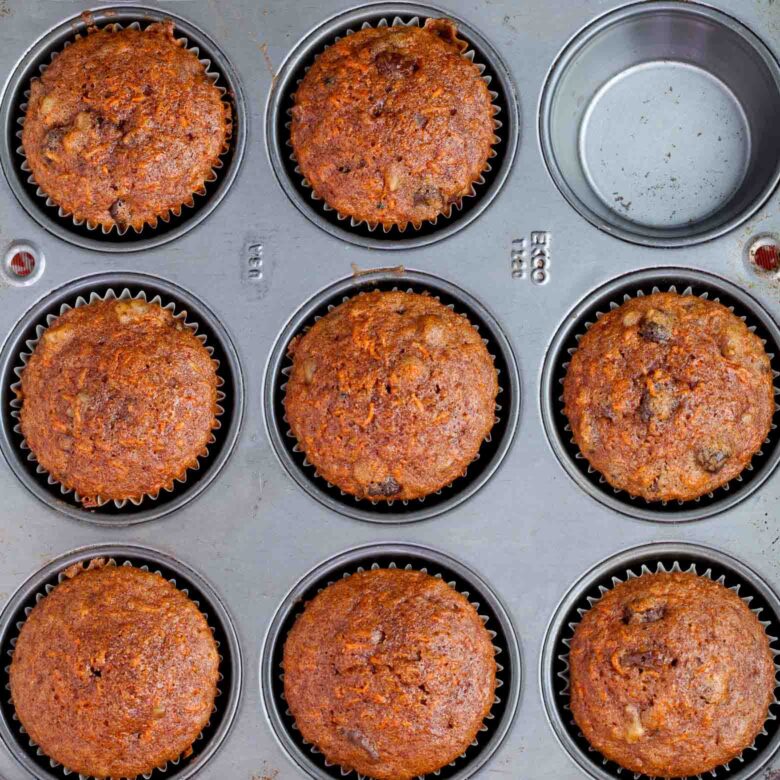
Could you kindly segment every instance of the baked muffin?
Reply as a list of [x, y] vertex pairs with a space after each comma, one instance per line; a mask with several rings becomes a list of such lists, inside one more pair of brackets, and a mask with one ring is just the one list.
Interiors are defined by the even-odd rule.
[[195, 54], [175, 39], [173, 22], [150, 24], [146, 29], [91, 28], [88, 34], [64, 49], [38, 78], [33, 79], [22, 134], [22, 146], [35, 182], [63, 211], [93, 227], [141, 230], [146, 223], [153, 226], [186, 204], [192, 205], [194, 193], [203, 193], [206, 182], [212, 180], [231, 133], [231, 109]]
[[433, 493], [464, 474], [494, 424], [497, 375], [491, 356], [473, 325], [429, 295], [376, 291], [349, 299], [319, 320], [307, 333], [293, 340], [288, 351], [293, 362], [284, 400], [287, 419], [298, 442], [321, 477], [350, 494], [375, 501], [417, 499]]
[[195, 604], [183, 593], [159, 575], [128, 567], [116, 567], [97, 559], [85, 570], [79, 565], [69, 572], [70, 576], [35, 606], [21, 629], [10, 666], [10, 684], [13, 706], [26, 732], [43, 753], [73, 772], [96, 778], [134, 778], [187, 753], [213, 713], [220, 659], [211, 630]]
[[774, 409], [773, 373], [761, 340], [735, 315], [721, 304], [690, 295], [658, 293], [630, 300], [601, 317], [583, 336], [567, 370], [563, 388], [564, 410], [579, 450], [612, 486], [649, 501], [690, 500], [703, 496], [737, 477], [751, 461], [770, 431]]
[[745, 603], [732, 591], [708, 579], [691, 573], [658, 573], [630, 579], [611, 590], [582, 617], [570, 646], [571, 709], [577, 724], [590, 744], [607, 758], [630, 771], [663, 778], [695, 776], [729, 762], [751, 744], [765, 723], [775, 686], [773, 658], [764, 629]]
[[496, 667], [491, 639], [479, 616], [467, 599], [441, 580], [420, 572], [381, 568], [357, 574], [328, 586], [309, 603], [289, 633], [284, 649], [284, 687], [286, 701], [303, 738], [317, 747], [329, 761], [377, 780], [407, 780], [436, 771], [460, 756], [475, 738], [494, 701]]
[[22, 373], [18, 393], [21, 400], [20, 419], [21, 433], [39, 464], [60, 484], [77, 492], [87, 507], [109, 500], [137, 500], [171, 486], [205, 453], [217, 423], [217, 378], [215, 364], [204, 345], [176, 316], [156, 304], [137, 299], [99, 301], [67, 311], [46, 329]]
[[398, 26], [365, 29], [340, 39], [318, 56], [296, 91], [291, 124], [291, 142], [300, 170], [318, 196], [342, 215], [374, 225], [405, 227], [435, 220], [468, 195], [487, 167], [495, 141], [495, 111], [489, 91], [476, 65], [462, 54], [467, 45], [457, 38], [456, 26], [448, 19], [429, 19], [424, 26]]

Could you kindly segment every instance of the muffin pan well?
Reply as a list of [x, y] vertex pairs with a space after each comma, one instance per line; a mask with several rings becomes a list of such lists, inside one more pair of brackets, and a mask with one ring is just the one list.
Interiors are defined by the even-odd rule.
[[281, 667], [285, 640], [289, 631], [308, 600], [330, 584], [353, 573], [374, 568], [409, 568], [442, 578], [467, 597], [485, 621], [486, 628], [492, 633], [497, 665], [497, 687], [495, 704], [476, 739], [463, 755], [434, 775], [445, 780], [464, 780], [475, 775], [497, 749], [510, 728], [521, 688], [521, 663], [519, 647], [511, 621], [501, 602], [489, 586], [478, 574], [462, 563], [432, 548], [403, 543], [388, 543], [358, 547], [323, 562], [298, 581], [277, 610], [265, 640], [260, 669], [263, 702], [276, 737], [293, 760], [310, 776], [319, 780], [357, 775], [326, 761], [321, 753], [303, 740], [284, 701], [283, 671]]
[[[327, 288], [306, 303], [285, 326], [277, 341], [266, 369], [264, 409], [266, 424], [276, 454], [289, 474], [307, 493], [333, 510], [357, 519], [383, 523], [411, 522], [432, 517], [456, 506], [475, 493], [496, 471], [511, 445], [519, 415], [520, 393], [518, 369], [509, 343], [500, 326], [484, 306], [455, 285], [428, 274], [411, 271], [389, 270], [346, 279]], [[430, 496], [412, 501], [371, 502], [348, 495], [319, 476], [301, 451], [285, 419], [284, 392], [291, 362], [286, 354], [290, 341], [337, 305], [355, 295], [377, 289], [428, 293], [467, 318], [478, 330], [493, 357], [498, 374], [499, 388], [496, 404], [496, 422], [488, 438], [484, 441], [477, 458], [469, 466], [466, 474]]]
[[185, 780], [198, 774], [221, 745], [231, 728], [238, 708], [242, 682], [242, 662], [238, 639], [231, 617], [219, 596], [203, 577], [181, 561], [154, 549], [135, 545], [101, 544], [72, 551], [50, 562], [26, 580], [11, 597], [0, 615], [0, 654], [3, 660], [0, 669], [0, 736], [19, 764], [40, 780], [59, 780], [74, 775], [42, 754], [21, 729], [10, 700], [9, 662], [18, 633], [32, 607], [58, 584], [64, 571], [74, 565], [86, 565], [95, 558], [105, 558], [119, 565], [129, 565], [159, 573], [189, 595], [206, 617], [215, 637], [220, 655], [220, 678], [214, 712], [208, 724], [193, 746], [191, 755], [169, 763], [166, 770], [156, 770], [144, 777], [148, 780]]
[[[238, 436], [243, 410], [243, 382], [236, 353], [228, 335], [217, 318], [204, 304], [182, 289], [161, 279], [140, 274], [107, 273], [83, 278], [61, 288], [37, 304], [22, 318], [5, 344], [0, 359], [0, 449], [17, 476], [28, 489], [51, 507], [76, 518], [109, 525], [127, 525], [160, 517], [181, 507], [205, 489], [216, 476], [228, 458]], [[187, 312], [186, 321], [197, 326], [219, 367], [217, 373], [223, 384], [219, 387], [221, 413], [218, 417], [219, 427], [213, 430], [214, 442], [209, 445], [208, 455], [200, 459], [198, 468], [189, 470], [184, 481], [177, 481], [171, 491], [161, 490], [157, 498], [148, 497], [139, 502], [109, 502], [93, 509], [84, 509], [75, 493], [66, 491], [39, 467], [25, 446], [16, 415], [19, 407], [13, 387], [19, 381], [17, 372], [24, 364], [23, 355], [29, 351], [39, 336], [38, 328], [47, 326], [49, 317], [59, 315], [63, 304], [70, 306], [89, 301], [92, 294], [102, 298], [110, 291], [119, 298], [125, 289], [135, 298], [142, 291], [150, 302], [158, 295], [162, 306], [172, 304], [177, 315]]]
[[[111, 252], [134, 251], [148, 249], [178, 237], [205, 219], [223, 199], [235, 177], [242, 159], [246, 140], [246, 107], [237, 74], [217, 43], [204, 32], [176, 14], [143, 6], [123, 5], [85, 12], [64, 22], [37, 41], [16, 66], [7, 84], [0, 103], [0, 124], [3, 130], [0, 145], [0, 162], [10, 187], [20, 204], [45, 230], [82, 247]], [[206, 194], [194, 196], [194, 206], [182, 206], [179, 215], [171, 213], [168, 221], [160, 219], [156, 228], [147, 225], [139, 232], [130, 229], [123, 233], [90, 228], [66, 215], [33, 182], [21, 148], [21, 129], [31, 80], [66, 46], [93, 26], [100, 28], [110, 25], [147, 27], [150, 23], [167, 19], [174, 20], [176, 38], [184, 38], [189, 49], [195, 51], [216, 85], [224, 91], [232, 109], [232, 133], [227, 151], [220, 158], [221, 166], [214, 170], [215, 180], [206, 183]]]
[[540, 115], [540, 133], [545, 160], [554, 181], [571, 205], [593, 224], [622, 239], [655, 246], [685, 246], [723, 234], [745, 220], [763, 205], [780, 179], [780, 67], [764, 43], [734, 18], [702, 5], [674, 2], [641, 2], [621, 8], [596, 20], [567, 45], [552, 69], [543, 94]]
[[[297, 208], [318, 226], [343, 240], [366, 247], [386, 249], [402, 249], [429, 244], [450, 235], [476, 219], [494, 198], [506, 179], [513, 161], [518, 140], [519, 113], [514, 88], [506, 66], [487, 40], [475, 29], [449, 12], [422, 4], [402, 2], [387, 2], [365, 5], [338, 15], [316, 28], [297, 44], [280, 69], [268, 99], [265, 122], [267, 148], [275, 175], [283, 190]], [[363, 28], [402, 24], [407, 25], [423, 25], [426, 19], [442, 17], [452, 18], [458, 29], [458, 37], [468, 44], [466, 55], [484, 69], [482, 76], [487, 82], [498, 112], [494, 118], [500, 123], [495, 132], [500, 140], [493, 148], [496, 155], [489, 160], [489, 169], [483, 173], [483, 182], [475, 184], [475, 195], [465, 197], [460, 208], [454, 207], [450, 216], [440, 216], [435, 223], [425, 223], [416, 229], [410, 225], [406, 230], [371, 228], [365, 223], [343, 218], [320, 199], [313, 197], [311, 187], [303, 178], [293, 157], [289, 137], [290, 110], [294, 104], [293, 97], [298, 84], [319, 53], [339, 39]]]
[[585, 492], [611, 508], [640, 519], [668, 522], [677, 522], [707, 517], [732, 507], [755, 491], [771, 476], [780, 458], [777, 427], [780, 408], [776, 405], [772, 428], [761, 449], [739, 477], [695, 501], [650, 502], [613, 488], [604, 477], [592, 468], [574, 443], [568, 422], [563, 412], [562, 385], [570, 356], [576, 349], [578, 339], [598, 317], [623, 303], [626, 299], [659, 291], [669, 291], [705, 297], [723, 304], [746, 322], [764, 342], [774, 372], [776, 397], [780, 392], [777, 381], [780, 358], [780, 330], [772, 316], [745, 291], [728, 281], [709, 274], [689, 269], [669, 267], [634, 273], [619, 277], [590, 294], [576, 307], [555, 336], [546, 356], [542, 375], [541, 406], [545, 429], [556, 456], [566, 471]]
[[[661, 542], [628, 549], [609, 558], [590, 569], [569, 589], [556, 609], [544, 639], [540, 664], [541, 686], [547, 717], [558, 739], [573, 760], [593, 780], [610, 780], [632, 775], [637, 780], [647, 780], [647, 775], [626, 772], [591, 748], [577, 727], [568, 704], [568, 661], [569, 641], [580, 618], [605, 592], [628, 577], [659, 571], [690, 571], [717, 581], [736, 591], [764, 624], [775, 659], [780, 652], [777, 638], [780, 634], [780, 601], [774, 590], [755, 572], [732, 556], [713, 548], [687, 543]], [[780, 729], [777, 718], [778, 709], [777, 696], [780, 686], [779, 682], [775, 690], [775, 703], [770, 706], [768, 720], [753, 744], [727, 766], [719, 767], [706, 774], [718, 780], [726, 777], [741, 780], [756, 777], [769, 763], [780, 745]]]

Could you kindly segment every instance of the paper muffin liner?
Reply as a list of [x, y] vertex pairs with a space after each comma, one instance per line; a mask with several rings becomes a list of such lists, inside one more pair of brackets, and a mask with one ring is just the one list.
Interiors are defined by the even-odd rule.
[[[447, 205], [445, 209], [432, 219], [417, 222], [395, 223], [387, 225], [377, 221], [362, 220], [341, 212], [329, 205], [315, 190], [303, 173], [296, 158], [291, 139], [292, 109], [295, 104], [295, 92], [290, 96], [291, 104], [286, 110], [286, 114], [289, 118], [285, 125], [287, 136], [285, 144], [290, 149], [289, 158], [294, 163], [294, 171], [300, 178], [301, 185], [310, 192], [310, 199], [326, 212], [333, 212], [339, 221], [348, 221], [351, 228], [365, 227], [372, 233], [380, 226], [385, 234], [395, 229], [403, 233], [411, 227], [415, 231], [420, 230], [426, 223], [435, 226], [440, 218], [450, 219], [453, 213], [462, 209], [464, 199], [476, 197], [478, 193], [478, 188], [485, 184], [485, 175], [493, 170], [491, 160], [497, 156], [495, 148], [503, 140], [499, 134], [504, 124], [497, 118], [502, 108], [496, 103], [500, 93], [490, 89], [493, 77], [485, 73], [487, 66], [477, 61], [475, 52], [467, 41], [456, 35], [455, 41], [463, 57], [472, 62], [478, 69], [480, 76], [487, 86], [491, 101], [494, 135], [488, 158], [478, 178], [471, 183], [469, 192]], [[385, 16], [374, 25], [367, 21], [362, 22], [360, 30], [401, 26], [415, 27], [423, 27], [428, 17], [422, 18], [417, 14], [406, 21], [396, 14], [390, 22]], [[325, 45], [315, 56], [311, 64], [305, 68], [303, 77], [296, 82], [296, 89], [300, 85], [316, 59], [328, 48], [345, 37], [354, 34], [356, 30], [348, 28], [343, 35], [335, 36], [332, 43]]]
[[756, 740], [761, 736], [768, 736], [766, 724], [777, 719], [777, 713], [772, 710], [779, 705], [780, 673], [778, 637], [769, 633], [769, 629], [776, 633], [780, 627], [772, 624], [772, 620], [761, 620], [762, 607], [754, 608], [750, 606], [754, 596], [740, 596], [741, 587], [749, 583], [729, 572], [714, 578], [711, 565], [707, 565], [702, 573], [693, 561], [685, 570], [675, 558], [670, 566], [665, 566], [662, 560], [652, 559], [625, 569], [623, 577], [611, 576], [611, 587], [604, 587], [605, 576], [598, 583], [599, 596], [586, 596], [589, 608], [576, 608], [579, 619], [568, 622], [566, 635], [558, 641], [566, 647], [566, 652], [554, 655], [563, 668], [555, 674], [561, 686], [555, 693], [567, 701], [562, 707], [579, 738], [586, 743], [588, 752], [600, 756], [602, 766], [614, 765], [617, 775], [624, 773], [636, 780], [658, 780], [656, 777], [634, 772], [601, 755], [588, 741], [577, 725], [570, 707], [570, 677], [569, 650], [576, 631], [584, 615], [611, 590], [626, 581], [650, 574], [680, 572], [695, 574], [724, 586], [739, 596], [757, 618], [764, 629], [774, 661], [775, 675], [775, 687], [772, 701], [769, 706], [765, 723], [750, 745], [743, 749], [740, 754], [727, 763], [701, 773], [676, 780], [704, 780], [704, 776], [719, 777], [718, 771], [731, 772], [736, 764], [745, 763], [745, 754], [757, 751]]
[[[405, 507], [414, 501], [422, 504], [430, 496], [441, 496], [445, 490], [450, 490], [457, 481], [467, 476], [468, 466], [480, 460], [480, 450], [458, 477], [432, 493], [413, 499], [396, 500], [392, 499], [383, 500], [358, 497], [339, 488], [321, 476], [315, 465], [310, 462], [290, 426], [286, 412], [286, 388], [294, 365], [288, 354], [289, 342], [285, 351], [285, 365], [281, 370], [279, 379], [283, 398], [284, 413], [282, 419], [286, 427], [284, 433], [285, 437], [293, 441], [292, 451], [304, 455], [303, 466], [310, 470], [314, 478], [323, 482], [331, 490], [339, 490], [340, 496], [352, 498], [356, 503], [369, 504], [376, 506], [382, 505], [391, 507], [398, 503]], [[501, 384], [501, 370], [495, 365], [496, 357], [493, 345], [481, 334], [479, 325], [471, 321], [467, 313], [457, 311], [455, 303], [441, 304], [465, 318], [480, 335], [482, 341], [485, 345], [498, 376], [498, 388], [493, 427], [483, 439], [484, 443], [491, 443], [493, 430], [501, 421], [502, 406], [497, 399], [505, 392]], [[386, 291], [378, 286], [370, 289], [361, 290], [350, 296], [343, 296], [340, 304], [328, 304], [328, 313], [352, 299], [377, 291], [381, 292], [385, 291], [397, 292], [402, 290], [396, 285]], [[413, 294], [426, 295], [437, 302], [442, 303], [440, 296], [433, 292], [419, 291], [409, 287], [402, 291]], [[315, 315], [310, 325], [305, 326], [295, 337], [305, 335], [324, 315]]]
[[[207, 343], [206, 335], [198, 333], [199, 327], [197, 322], [190, 320], [187, 310], [177, 311], [174, 302], [163, 303], [160, 294], [149, 298], [144, 290], [132, 295], [126, 286], [118, 294], [110, 287], [103, 296], [91, 291], [88, 301], [81, 294], [71, 303], [62, 303], [58, 315], [48, 314], [45, 325], [37, 323], [35, 339], [26, 340], [27, 351], [19, 353], [19, 363], [12, 369], [18, 380], [11, 385], [11, 416], [16, 422], [12, 430], [21, 437], [20, 447], [27, 453], [27, 460], [36, 464], [36, 473], [45, 474], [49, 485], [59, 485], [61, 495], [73, 495], [77, 503], [87, 508], [101, 507], [112, 501], [116, 509], [122, 509], [128, 502], [135, 506], [140, 506], [144, 500], [157, 501], [161, 491], [172, 492], [177, 484], [186, 484], [189, 472], [200, 470], [202, 462], [209, 458], [210, 448], [217, 440], [214, 433], [222, 428], [220, 417], [226, 412], [222, 404], [226, 397], [221, 388], [225, 383], [220, 373], [220, 362], [214, 358], [214, 348]], [[19, 398], [21, 391], [21, 378], [28, 361], [48, 327], [69, 310], [97, 302], [112, 300], [140, 300], [167, 310], [191, 332], [195, 335], [211, 357], [217, 377], [217, 401], [211, 433], [206, 445], [198, 455], [195, 464], [187, 467], [183, 474], [172, 479], [155, 493], [146, 493], [135, 498], [121, 499], [109, 499], [98, 496], [93, 500], [86, 500], [76, 490], [67, 487], [53, 477], [38, 461], [22, 433], [20, 417], [23, 400]]]
[[[351, 768], [335, 764], [327, 760], [317, 747], [303, 738], [286, 701], [283, 690], [284, 680], [284, 670], [280, 663], [278, 679], [283, 683], [279, 695], [283, 703], [283, 713], [292, 721], [291, 727], [298, 735], [302, 744], [314, 755], [323, 755], [323, 762], [327, 769], [338, 766], [342, 777], [354, 775], [357, 780], [372, 780], [371, 775], [364, 775]], [[481, 602], [471, 600], [469, 591], [462, 589], [454, 579], [446, 579], [442, 573], [428, 570], [436, 567], [430, 566], [415, 567], [411, 564], [405, 564], [401, 570], [408, 571], [415, 571], [430, 575], [445, 582], [448, 586], [465, 597], [477, 612], [491, 639], [495, 640], [498, 634], [488, 625], [490, 617], [480, 612]], [[347, 579], [355, 574], [382, 569], [398, 569], [399, 567], [392, 561], [385, 566], [374, 560], [369, 566], [361, 565], [343, 570], [340, 577], [334, 579], [329, 577], [325, 585], [317, 589], [317, 595], [341, 579]], [[480, 735], [489, 731], [489, 726], [484, 722], [495, 720], [495, 715], [492, 711], [487, 714], [474, 739], [463, 753], [444, 766], [454, 767], [460, 762], [469, 759], [468, 753], [471, 749], [479, 746]], [[496, 679], [493, 706], [501, 704], [502, 700], [497, 693], [505, 684], [501, 676], [505, 669], [498, 659], [504, 650], [494, 643], [493, 647], [496, 661]], [[418, 780], [423, 780], [430, 777], [438, 777], [444, 767], [433, 772], [418, 776]], [[293, 625], [302, 614], [305, 604], [300, 611], [295, 612]]]
[[[652, 507], [666, 507], [671, 504], [682, 506], [700, 503], [703, 498], [714, 499], [718, 493], [731, 491], [733, 483], [735, 489], [744, 481], [743, 474], [754, 470], [753, 460], [764, 455], [763, 447], [770, 445], [774, 433], [777, 429], [776, 417], [780, 407], [777, 401], [780, 389], [776, 381], [780, 374], [776, 367], [776, 354], [770, 351], [766, 352], [772, 370], [773, 386], [775, 399], [773, 416], [769, 432], [762, 445], [740, 474], [717, 488], [693, 499], [653, 501], [640, 496], [634, 495], [623, 489], [612, 486], [604, 476], [588, 462], [586, 457], [580, 450], [573, 436], [571, 426], [564, 412], [563, 385], [570, 363], [570, 359], [577, 350], [577, 346], [566, 350], [569, 358], [559, 365], [557, 382], [561, 387], [561, 392], [556, 398], [559, 413], [566, 422], [563, 429], [569, 438], [569, 443], [578, 449], [574, 457], [578, 460], [587, 462], [587, 474], [597, 474], [599, 485], [604, 489], [610, 489], [614, 495], [624, 495], [631, 501], [641, 502]], [[661, 292], [677, 293], [679, 285], [671, 284], [662, 288], [654, 284], [649, 294], [641, 289], [636, 289], [634, 295], [624, 294], [621, 301], [609, 301], [609, 312], [613, 311], [630, 300]], [[692, 285], [686, 285], [680, 294], [684, 296], [694, 295], [704, 300], [710, 300], [716, 303], [722, 303], [717, 294], [713, 295], [708, 290], [699, 294], [694, 293]], [[752, 320], [749, 312], [745, 314], [737, 313], [733, 305], [722, 304], [733, 314], [746, 324], [750, 333], [755, 333], [757, 325], [748, 323]], [[607, 312], [598, 310], [593, 318], [583, 323], [584, 330], [575, 334], [575, 338], [578, 344], [587, 331]], [[767, 339], [761, 338], [762, 345], [767, 348]]]
[[[15, 712], [9, 682], [5, 686], [13, 713], [12, 718], [20, 734], [37, 755], [48, 759], [51, 768], [60, 770], [64, 777], [77, 776], [79, 780], [101, 780], [93, 776], [77, 773], [65, 767], [59, 762], [45, 754], [41, 749], [29, 736]], [[135, 567], [129, 560], [123, 560], [120, 564], [115, 557], [98, 557], [91, 559], [85, 559], [59, 572], [57, 576], [57, 585], [78, 575], [78, 572], [105, 566], [114, 566]], [[168, 761], [149, 772], [120, 780], [150, 780], [158, 773], [165, 773], [175, 770], [184, 759], [191, 755], [193, 746], [204, 739], [204, 732], [211, 724], [210, 719], [189, 748], [174, 760]], [[224, 679], [221, 669], [225, 660], [220, 650], [220, 641], [215, 638], [219, 661], [217, 684], [212, 716], [218, 709], [217, 702], [223, 694], [220, 685]], [[12, 658], [21, 631], [25, 621], [21, 620], [15, 624], [15, 635], [10, 638], [7, 655]], [[45, 584], [43, 591], [37, 591], [33, 597], [36, 605], [52, 592], [56, 586], [49, 584]], [[150, 572], [165, 578], [160, 570], [145, 564], [137, 567], [141, 571]], [[175, 578], [168, 578], [168, 582], [189, 598], [188, 587], [179, 588]], [[201, 611], [211, 632], [216, 633], [208, 614]], [[27, 606], [24, 611], [26, 619], [31, 614], [33, 607]], [[6, 676], [10, 675], [10, 663], [3, 668]], [[191, 600], [200, 611], [200, 602], [192, 597]]]
[[[36, 195], [50, 208], [56, 208], [59, 217], [64, 220], [70, 220], [75, 227], [85, 227], [91, 231], [100, 230], [105, 237], [113, 233], [121, 237], [126, 235], [131, 228], [138, 235], [147, 226], [154, 230], [158, 227], [160, 221], [166, 224], [170, 222], [172, 216], [177, 218], [182, 215], [184, 208], [195, 208], [195, 196], [203, 197], [207, 195], [207, 186], [218, 179], [219, 172], [224, 166], [223, 157], [230, 151], [234, 118], [231, 114], [227, 121], [225, 142], [217, 160], [203, 184], [192, 193], [184, 202], [138, 227], [128, 225], [122, 228], [116, 223], [110, 227], [85, 219], [78, 218], [71, 212], [66, 210], [44, 192], [35, 179], [28, 162], [22, 142], [23, 128], [25, 122], [30, 92], [29, 88], [24, 91], [24, 101], [20, 106], [21, 115], [17, 117], [16, 122], [20, 127], [15, 134], [19, 144], [15, 151], [21, 159], [20, 168], [27, 175], [27, 182], [36, 188]], [[191, 44], [185, 36], [174, 37], [176, 44], [193, 53], [203, 66], [207, 77], [218, 89], [223, 103], [227, 94], [226, 88], [218, 83], [221, 75], [212, 69], [212, 60], [208, 58], [201, 58], [199, 47]], [[104, 25], [101, 29], [91, 23], [86, 34], [103, 29], [115, 32], [125, 29], [139, 30], [144, 29], [139, 21], [126, 25], [116, 22]], [[40, 64], [39, 71], [41, 76], [61, 52], [58, 50], [51, 53], [49, 63]], [[63, 49], [86, 36], [81, 33], [76, 33], [71, 41], [66, 41], [63, 45]]]

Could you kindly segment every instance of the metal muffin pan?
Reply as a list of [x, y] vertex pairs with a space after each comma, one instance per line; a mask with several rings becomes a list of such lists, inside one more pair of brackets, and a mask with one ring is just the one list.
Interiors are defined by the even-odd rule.
[[200, 575], [179, 559], [151, 548], [120, 544], [103, 544], [78, 549], [61, 556], [31, 575], [10, 598], [0, 615], [0, 691], [0, 737], [19, 764], [38, 778], [49, 780], [62, 780], [73, 774], [44, 756], [21, 729], [10, 700], [9, 665], [16, 638], [29, 610], [36, 605], [39, 596], [47, 593], [58, 584], [60, 574], [75, 564], [86, 564], [97, 558], [112, 560], [119, 566], [128, 565], [159, 573], [194, 600], [212, 628], [220, 656], [220, 677], [214, 711], [210, 720], [194, 744], [191, 755], [169, 763], [165, 770], [157, 769], [144, 776], [152, 780], [185, 780], [194, 777], [220, 747], [230, 730], [238, 708], [242, 687], [242, 661], [238, 638], [230, 615], [211, 585]]
[[[5, 376], [9, 345], [23, 337], [32, 312], [41, 312], [71, 286], [105, 284], [110, 273], [134, 277], [184, 303], [201, 325], [208, 325], [235, 360], [245, 393], [235, 444], [212, 480], [192, 501], [176, 495], [160, 521], [137, 523], [139, 516], [89, 514], [41, 490], [39, 497], [0, 459], [0, 602], [16, 605], [19, 585], [71, 549], [100, 546], [162, 550], [180, 566], [202, 572], [232, 617], [245, 663], [240, 704], [224, 744], [197, 770], [197, 780], [293, 780], [317, 774], [279, 736], [266, 711], [263, 649], [301, 583], [324, 561], [362, 558], [365, 549], [381, 544], [420, 548], [419, 556], [442, 555], [484, 578], [512, 621], [520, 651], [517, 667], [524, 684], [500, 745], [482, 764], [464, 764], [456, 770], [479, 779], [575, 780], [587, 776], [592, 764], [574, 761], [551, 727], [537, 681], [547, 626], [573, 583], [614, 552], [661, 541], [725, 550], [748, 574], [752, 584], [780, 592], [780, 478], [756, 467], [748, 484], [693, 522], [643, 522], [628, 505], [610, 505], [600, 488], [573, 480], [551, 446], [542, 412], [543, 368], [558, 335], [607, 290], [616, 289], [633, 273], [703, 275], [773, 340], [780, 313], [780, 278], [776, 272], [753, 272], [748, 247], [755, 236], [780, 236], [780, 196], [777, 189], [741, 209], [739, 226], [682, 248], [665, 249], [622, 240], [591, 224], [564, 197], [546, 166], [539, 129], [542, 94], [568, 43], [609, 14], [650, 7], [617, 0], [505, 3], [440, 0], [440, 13], [453, 15], [484, 63], [500, 72], [494, 80], [517, 105], [514, 159], [500, 167], [504, 182], [491, 200], [472, 198], [473, 209], [427, 235], [354, 236], [347, 223], [319, 225], [309, 203], [295, 204], [280, 186], [268, 113], [293, 61], [332, 25], [394, 13], [407, 19], [433, 12], [413, 2], [360, 6], [349, 0], [322, 0], [305, 8], [280, 1], [215, 3], [205, 0], [146, 0], [148, 15], [172, 15], [219, 49], [244, 94], [246, 148], [220, 206], [191, 228], [133, 242], [136, 251], [118, 254], [113, 243], [93, 242], [55, 221], [44, 228], [15, 195], [14, 173], [0, 179], [0, 250], [26, 245], [46, 258], [44, 271], [31, 285], [11, 286], [0, 276], [0, 376]], [[380, 524], [345, 515], [341, 497], [313, 495], [281, 461], [274, 445], [274, 425], [267, 425], [270, 368], [299, 319], [334, 293], [410, 276], [465, 304], [510, 344], [519, 379], [516, 429], [499, 468], [468, 499], [451, 501], [427, 521], [401, 524], [403, 516], [382, 515]], [[29, 50], [85, 10], [82, 0], [0, 0], [0, 70], [12, 91]], [[706, 8], [687, 2], [674, 8], [731, 19], [754, 65], [754, 35], [777, 58], [780, 53], [780, 5], [762, 0], [712, 0]], [[776, 780], [780, 757], [765, 749], [742, 769], [756, 780]], [[10, 751], [0, 746], [0, 777], [7, 780], [43, 777], [35, 763], [25, 770]], [[616, 154], [627, 142], [618, 122], [606, 140]], [[747, 113], [748, 98], [730, 80], [723, 76]], [[682, 98], [676, 109], [689, 117], [697, 111]], [[761, 103], [767, 123], [775, 116], [772, 102]], [[750, 149], [757, 153], [758, 134], [753, 129]], [[404, 250], [391, 254], [374, 250], [385, 246]], [[775, 171], [765, 163], [766, 184]], [[627, 64], [615, 57], [616, 72]]]

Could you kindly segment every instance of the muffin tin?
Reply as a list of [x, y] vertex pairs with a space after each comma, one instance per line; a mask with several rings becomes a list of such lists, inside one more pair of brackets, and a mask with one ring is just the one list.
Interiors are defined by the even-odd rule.
[[[197, 744], [195, 755], [164, 776], [273, 780], [339, 776], [299, 744], [278, 698], [278, 653], [301, 596], [334, 575], [376, 562], [429, 567], [469, 591], [495, 625], [504, 677], [501, 708], [473, 751], [439, 776], [547, 780], [616, 777], [580, 742], [556, 696], [568, 614], [604, 577], [651, 559], [723, 572], [778, 621], [780, 581], [780, 484], [776, 430], [741, 481], [692, 505], [658, 507], [606, 490], [573, 451], [556, 400], [570, 342], [598, 310], [655, 286], [717, 297], [745, 317], [777, 355], [780, 275], [755, 267], [748, 249], [754, 237], [780, 238], [780, 197], [778, 193], [780, 8], [766, 0], [625, 3], [621, 0], [507, 3], [448, 1], [440, 7], [401, 2], [355, 5], [343, 0], [321, 0], [305, 12], [286, 2], [160, 2], [95, 10], [94, 19], [142, 24], [168, 15], [226, 82], [237, 114], [231, 153], [210, 195], [154, 234], [102, 236], [59, 219], [27, 186], [15, 152], [18, 111], [27, 80], [57, 47], [85, 25], [79, 0], [8, 0], [0, 6], [0, 71], [9, 77], [1, 106], [0, 249], [28, 247], [39, 261], [31, 284], [0, 283], [0, 447], [7, 463], [0, 463], [0, 643], [5, 651], [25, 605], [69, 561], [106, 554], [148, 564], [201, 591], [233, 657], [214, 733]], [[501, 371], [500, 422], [467, 477], [422, 503], [379, 508], [341, 495], [316, 478], [289, 445], [281, 405], [287, 342], [329, 306], [363, 289], [427, 289], [478, 324]], [[126, 287], [171, 301], [201, 327], [221, 363], [226, 406], [216, 446], [195, 476], [155, 503], [87, 512], [49, 486], [18, 447], [9, 401], [19, 355], [47, 315], [81, 295]], [[499, 97], [502, 140], [486, 183], [452, 218], [404, 235], [363, 230], [322, 211], [296, 179], [285, 141], [286, 110], [296, 80], [321, 46], [366, 22], [423, 19], [428, 15], [454, 16]], [[18, 738], [5, 696], [0, 704], [0, 777], [63, 777]], [[775, 720], [756, 746], [731, 767], [730, 776], [768, 780], [780, 771]], [[706, 166], [721, 158], [724, 178], [711, 179]], [[647, 106], [656, 108], [657, 125], [642, 123]], [[631, 178], [627, 160], [656, 188]], [[654, 144], [667, 127], [673, 149]], [[733, 135], [708, 138], [721, 122]]]

